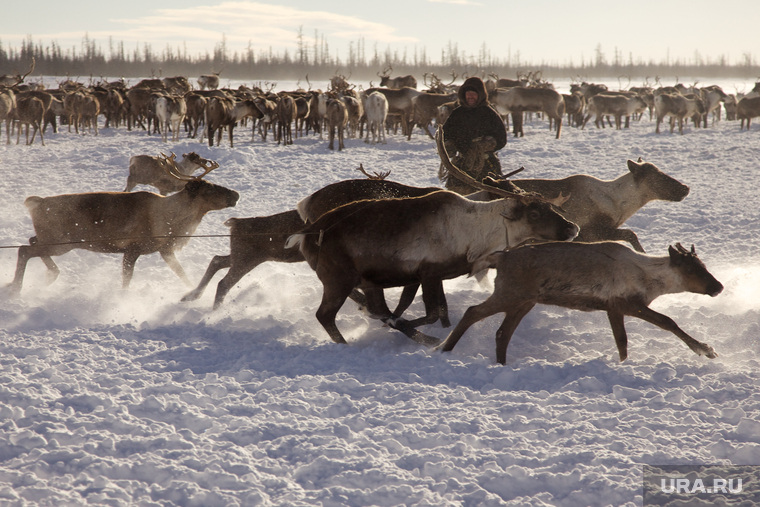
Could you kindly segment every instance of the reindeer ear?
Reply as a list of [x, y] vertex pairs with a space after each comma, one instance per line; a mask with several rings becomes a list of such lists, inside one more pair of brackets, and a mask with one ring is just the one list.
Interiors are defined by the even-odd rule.
[[642, 162], [640, 157], [639, 159], [639, 163], [635, 162], [632, 160], [627, 160], [627, 164], [629, 169], [629, 171], [634, 172], [640, 167]]
[[185, 186], [185, 190], [186, 190], [189, 196], [194, 197], [198, 194], [198, 191], [202, 184], [202, 180], [197, 179], [189, 180]]
[[676, 247], [670, 246], [668, 250], [671, 264], [676, 266], [680, 264], [683, 258], [683, 247], [677, 242]]

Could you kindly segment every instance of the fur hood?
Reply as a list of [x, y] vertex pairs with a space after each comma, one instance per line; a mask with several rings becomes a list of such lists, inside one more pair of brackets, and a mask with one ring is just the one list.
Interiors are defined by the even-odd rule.
[[458, 100], [460, 105], [466, 105], [465, 98], [465, 92], [469, 90], [475, 90], [479, 96], [478, 101], [474, 107], [477, 107], [488, 103], [488, 95], [483, 81], [478, 77], [470, 77], [460, 86], [457, 93], [458, 95]]

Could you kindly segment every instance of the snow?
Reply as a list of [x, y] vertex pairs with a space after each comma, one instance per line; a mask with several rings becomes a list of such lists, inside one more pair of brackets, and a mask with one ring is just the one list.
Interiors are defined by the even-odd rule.
[[[500, 155], [505, 171], [525, 166], [523, 177], [559, 178], [579, 172], [610, 180], [626, 172], [626, 160], [641, 157], [692, 188], [684, 202], [652, 202], [627, 221], [650, 254], [664, 255], [671, 243], [695, 244], [699, 256], [726, 288], [717, 298], [691, 294], [664, 295], [651, 306], [673, 318], [690, 335], [713, 346], [720, 356], [713, 361], [693, 354], [678, 338], [643, 321], [628, 318], [629, 359], [620, 364], [606, 315], [539, 306], [526, 316], [513, 337], [504, 367], [495, 363], [493, 336], [502, 319], [497, 315], [472, 327], [451, 354], [432, 352], [360, 313], [350, 300], [339, 314], [338, 324], [350, 344], [333, 344], [314, 317], [322, 286], [306, 264], [263, 263], [232, 289], [220, 310], [211, 310], [218, 274], [199, 301], [179, 302], [188, 289], [156, 254], [139, 258], [130, 290], [120, 289], [121, 256], [75, 251], [56, 258], [62, 274], [53, 285], [45, 285], [45, 268], [37, 258], [30, 261], [21, 295], [0, 294], [0, 502], [15, 505], [420, 505], [641, 505], [643, 464], [760, 464], [760, 355], [760, 261], [755, 174], [760, 164], [760, 133], [724, 120], [708, 128], [657, 134], [647, 115], [627, 130], [565, 127], [556, 141], [543, 120], [525, 123], [525, 138], [511, 138]], [[0, 281], [13, 279], [17, 247], [34, 234], [24, 202], [26, 196], [123, 189], [130, 155], [194, 151], [221, 164], [207, 179], [241, 192], [237, 207], [207, 214], [195, 237], [177, 256], [193, 282], [199, 280], [212, 256], [228, 253], [226, 218], [268, 215], [294, 208], [297, 201], [330, 182], [356, 177], [359, 164], [369, 171], [392, 171], [390, 179], [420, 186], [437, 185], [438, 161], [433, 142], [418, 129], [410, 140], [390, 134], [387, 144], [374, 146], [349, 138], [344, 152], [331, 152], [314, 134], [285, 147], [250, 139], [250, 129], [236, 129], [235, 147], [210, 147], [190, 138], [165, 145], [159, 136], [118, 128], [77, 135], [65, 128], [46, 137], [46, 146], [0, 145], [0, 190], [5, 206], [0, 223]], [[490, 294], [490, 287], [464, 277], [445, 283], [453, 321]], [[435, 324], [421, 330], [442, 339], [449, 331]], [[411, 316], [423, 312], [419, 300], [408, 310]]]

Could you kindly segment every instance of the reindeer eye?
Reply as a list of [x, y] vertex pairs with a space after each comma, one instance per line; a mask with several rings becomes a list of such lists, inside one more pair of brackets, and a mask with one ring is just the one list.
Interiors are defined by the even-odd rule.
[[538, 220], [541, 216], [540, 212], [536, 210], [531, 210], [528, 215], [528, 218], [533, 221], [534, 221]]

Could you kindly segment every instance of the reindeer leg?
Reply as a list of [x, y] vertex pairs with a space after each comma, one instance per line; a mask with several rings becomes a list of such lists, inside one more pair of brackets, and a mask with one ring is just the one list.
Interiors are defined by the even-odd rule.
[[507, 312], [506, 316], [502, 324], [498, 330], [495, 337], [496, 345], [496, 358], [498, 363], [502, 364], [506, 364], [506, 352], [512, 336], [517, 327], [526, 314], [536, 305], [532, 302], [527, 302], [516, 306]]
[[433, 280], [427, 280], [422, 282], [423, 293], [422, 294], [426, 312], [426, 316], [409, 321], [410, 325], [417, 327], [422, 325], [431, 324], [439, 320], [441, 312], [441, 300], [446, 300], [443, 291], [442, 279], [435, 279]]
[[613, 334], [619, 354], [620, 361], [622, 362], [628, 357], [627, 348], [628, 340], [626, 331], [624, 325], [624, 314], [616, 310], [611, 310], [606, 311], [613, 333]]
[[[183, 296], [181, 300], [184, 302], [197, 300], [203, 293], [213, 277], [220, 269], [229, 268], [231, 264], [230, 259], [230, 255], [225, 256], [214, 256], [211, 261], [198, 286], [190, 292]], [[219, 289], [217, 289], [217, 294], [219, 293]]]
[[260, 259], [253, 259], [249, 262], [240, 263], [242, 262], [231, 263], [230, 269], [218, 284], [213, 307], [214, 309], [218, 309], [221, 305], [228, 292], [248, 273], [263, 262], [264, 259], [258, 258]]
[[626, 309], [625, 314], [633, 316], [651, 323], [663, 329], [671, 332], [681, 339], [692, 351], [699, 355], [704, 355], [709, 358], [716, 358], [718, 355], [712, 347], [702, 342], [697, 341], [685, 332], [668, 316], [659, 313], [642, 304]]
[[480, 304], [468, 308], [459, 322], [440, 346], [435, 350], [447, 351], [451, 351], [463, 335], [471, 326], [477, 322], [497, 313], [505, 311], [505, 307], [504, 302], [494, 295], [492, 295], [487, 300]]
[[449, 315], [448, 306], [445, 294], [441, 285], [438, 303], [438, 310], [441, 323], [441, 327], [447, 328], [451, 326], [451, 323]]
[[363, 305], [371, 318], [386, 321], [395, 317], [391, 312], [386, 303], [383, 289], [378, 287], [367, 287], [363, 289], [365, 297], [364, 305]]
[[351, 292], [348, 297], [358, 305], [360, 310], [366, 310], [368, 304], [366, 295], [361, 291], [355, 288]]
[[413, 301], [420, 286], [420, 284], [412, 284], [404, 287], [398, 303], [393, 313], [394, 317], [399, 317], [406, 311]]
[[323, 297], [320, 305], [316, 313], [317, 319], [334, 342], [344, 344], [347, 342], [338, 329], [335, 321], [338, 312], [351, 292], [353, 286], [346, 284], [323, 283]]
[[161, 256], [167, 264], [178, 277], [188, 286], [192, 287], [192, 284], [186, 274], [184, 270], [177, 260], [173, 250], [164, 250], [159, 252]]
[[22, 286], [26, 267], [29, 259], [34, 256], [32, 250], [32, 246], [23, 245], [19, 247], [18, 252], [17, 264], [14, 278], [8, 287], [15, 293], [19, 293]]
[[124, 255], [122, 265], [122, 286], [125, 290], [129, 287], [133, 274], [136, 261], [140, 255], [137, 251], [129, 250]]

